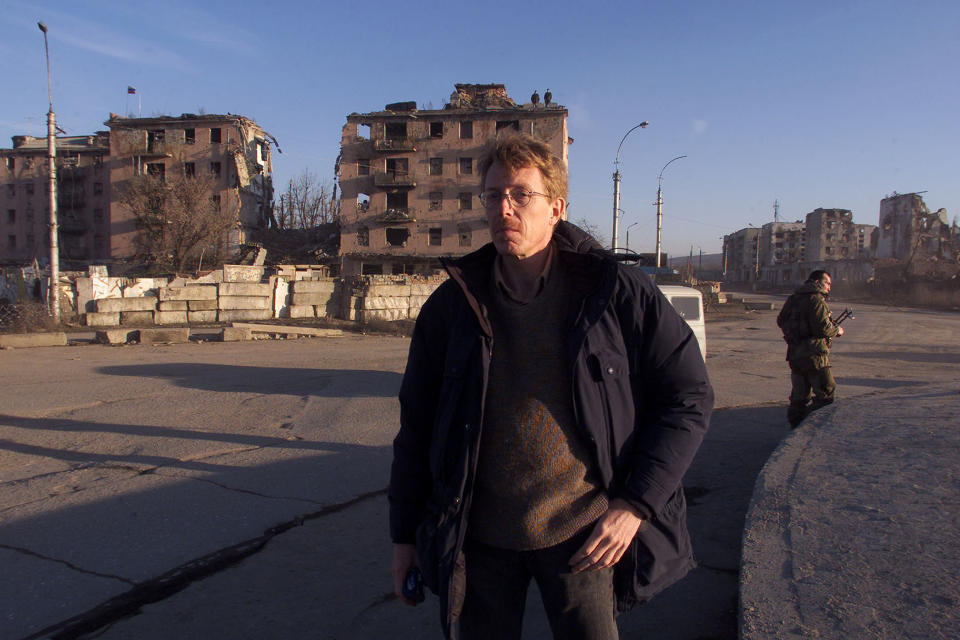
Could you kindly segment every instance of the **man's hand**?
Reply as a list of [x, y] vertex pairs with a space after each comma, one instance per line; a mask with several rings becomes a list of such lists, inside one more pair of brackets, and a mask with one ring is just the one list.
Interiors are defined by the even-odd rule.
[[410, 606], [416, 606], [417, 603], [403, 595], [403, 587], [406, 576], [409, 570], [419, 566], [417, 558], [415, 545], [409, 544], [393, 544], [393, 551], [392, 573], [393, 579], [394, 591], [399, 600]]
[[597, 521], [591, 534], [584, 544], [569, 561], [573, 573], [591, 569], [600, 569], [612, 566], [621, 558], [629, 547], [642, 521], [631, 506], [625, 501], [619, 498], [611, 501], [605, 514]]
[[838, 331], [837, 335], [838, 337], [843, 335], [844, 331], [843, 327], [837, 327], [837, 331]]

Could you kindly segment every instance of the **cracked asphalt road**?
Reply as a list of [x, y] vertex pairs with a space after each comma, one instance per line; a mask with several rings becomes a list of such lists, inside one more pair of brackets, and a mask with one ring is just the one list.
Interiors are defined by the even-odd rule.
[[[42, 348], [0, 351], [0, 560], [5, 579], [0, 582], [0, 637], [203, 638], [317, 637], [322, 638], [437, 637], [435, 599], [414, 611], [397, 605], [390, 595], [385, 489], [397, 411], [395, 397], [406, 356], [407, 340], [393, 337], [349, 336], [337, 339], [151, 346]], [[790, 385], [772, 312], [758, 312], [742, 322], [708, 323], [708, 362], [721, 409], [686, 481], [691, 496], [690, 521], [701, 567], [650, 606], [621, 617], [622, 638], [735, 639], [740, 536], [755, 476], [786, 430], [782, 407]], [[959, 315], [869, 307], [860, 309], [833, 353], [841, 397], [921, 384], [954, 375], [960, 354], [954, 337], [960, 332]], [[527, 637], [541, 637], [546, 625], [532, 594]]]

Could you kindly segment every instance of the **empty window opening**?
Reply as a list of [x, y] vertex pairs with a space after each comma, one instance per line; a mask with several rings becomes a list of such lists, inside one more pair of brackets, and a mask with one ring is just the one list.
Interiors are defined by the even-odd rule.
[[7, 223], [11, 225], [16, 223], [16, 213], [15, 209], [8, 209]]
[[210, 128], [210, 144], [217, 144], [221, 143], [221, 128], [217, 127], [218, 128]]
[[185, 144], [191, 145], [195, 144], [195, 128], [187, 128], [184, 130], [185, 140]]
[[8, 240], [7, 244], [9, 249], [16, 249], [17, 243], [16, 239], [17, 241], [16, 235], [12, 234], [8, 235]]
[[387, 123], [385, 129], [385, 138], [393, 140], [401, 140], [407, 137], [407, 122], [401, 122], [399, 123]]
[[220, 211], [221, 207], [221, 197], [219, 194], [211, 195], [211, 201], [215, 210], [216, 211]]
[[358, 124], [358, 137], [361, 139], [369, 140], [371, 136], [371, 128], [369, 124]]
[[436, 191], [429, 193], [429, 210], [442, 210], [442, 205], [443, 201], [442, 196], [442, 192]]
[[359, 246], [369, 246], [370, 242], [370, 235], [369, 228], [365, 226], [361, 226], [357, 228], [356, 237], [356, 244]]
[[442, 246], [442, 228], [438, 227], [431, 227], [428, 231], [428, 242], [430, 246]]
[[383, 265], [378, 263], [379, 264], [362, 264], [361, 269], [361, 275], [383, 275]]
[[27, 234], [26, 237], [26, 246], [29, 248], [34, 248], [35, 244], [35, 238], [33, 234]]
[[357, 176], [365, 176], [370, 175], [370, 158], [357, 159]]
[[103, 183], [101, 182], [95, 182], [93, 185], [93, 191], [94, 195], [99, 195], [103, 194]]
[[472, 243], [472, 231], [469, 225], [463, 223], [459, 223], [457, 228], [459, 241], [459, 246], [464, 247], [470, 247]]
[[460, 139], [473, 139], [473, 121], [460, 121]]
[[28, 195], [33, 195], [34, 193], [34, 184], [32, 183], [26, 183], [25, 187], [27, 196]]
[[442, 158], [439, 157], [429, 158], [429, 175], [442, 175], [442, 171], [443, 165]]
[[386, 161], [386, 168], [387, 172], [395, 177], [408, 175], [409, 160], [406, 158], [388, 158]]
[[504, 129], [511, 128], [519, 132], [520, 130], [519, 120], [511, 120], [507, 121], [497, 121], [496, 126], [496, 131], [499, 132]]
[[9, 183], [7, 184], [7, 188], [8, 196], [13, 198], [16, 194], [16, 188], [15, 184]]
[[443, 138], [443, 121], [440, 122], [430, 122], [430, 138]]
[[470, 210], [472, 209], [472, 194], [468, 192], [462, 192], [458, 194], [459, 208], [461, 211]]
[[221, 162], [211, 162], [209, 166], [211, 174], [218, 180], [221, 176]]
[[386, 194], [386, 202], [388, 210], [397, 210], [406, 212], [408, 208], [408, 191], [399, 191], [397, 192], [390, 192]]
[[6, 163], [7, 169], [11, 172], [15, 170], [15, 167], [16, 161], [15, 157], [9, 156], [6, 159]]
[[165, 135], [165, 131], [161, 129], [159, 130], [152, 130], [148, 131], [148, 136], [147, 149], [148, 153], [162, 152], [163, 150]]
[[147, 174], [159, 178], [160, 182], [165, 180], [165, 163], [147, 163]]
[[401, 247], [405, 246], [410, 234], [409, 230], [406, 228], [386, 228], [386, 242], [388, 246]]
[[472, 175], [473, 171], [473, 167], [472, 158], [459, 158], [459, 173], [462, 175]]
[[95, 220], [103, 220], [104, 216], [104, 210], [101, 208], [95, 208], [93, 212]]
[[368, 211], [370, 207], [370, 196], [365, 193], [359, 193], [357, 197], [357, 209], [359, 213], [364, 213]]
[[191, 178], [195, 177], [196, 173], [195, 167], [195, 163], [191, 162], [185, 162], [183, 165], [183, 171], [185, 176]]

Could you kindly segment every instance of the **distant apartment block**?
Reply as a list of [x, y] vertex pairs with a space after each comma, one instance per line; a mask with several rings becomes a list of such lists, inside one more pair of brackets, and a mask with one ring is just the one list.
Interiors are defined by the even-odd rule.
[[727, 281], [744, 282], [757, 280], [760, 268], [760, 229], [755, 227], [747, 227], [725, 236], [723, 240], [723, 272]]
[[[109, 227], [110, 181], [106, 162], [109, 155], [109, 144], [107, 131], [87, 136], [61, 136], [56, 138], [56, 190], [59, 228], [58, 240], [61, 256], [73, 260], [97, 260], [109, 257]], [[49, 257], [49, 180], [47, 150], [47, 139], [30, 136], [14, 136], [12, 149], [0, 149], [0, 263], [25, 264], [36, 258], [41, 261]]]
[[851, 211], [843, 209], [827, 209], [819, 208], [806, 215], [806, 259], [812, 261], [823, 261], [868, 258], [870, 253], [871, 234], [875, 225], [853, 224]]
[[211, 197], [220, 207], [235, 213], [237, 224], [227, 240], [228, 246], [235, 246], [246, 241], [250, 232], [268, 226], [273, 196], [270, 136], [253, 121], [240, 115], [206, 115], [184, 114], [178, 117], [126, 118], [113, 114], [105, 124], [110, 128], [109, 172], [112, 191], [110, 224], [111, 258], [130, 258], [136, 253], [137, 224], [135, 216], [120, 200], [119, 195], [125, 184], [135, 175], [149, 173], [163, 177], [174, 172], [182, 172], [188, 176], [206, 174], [213, 177], [215, 184]]
[[490, 241], [486, 218], [478, 197], [480, 192], [479, 157], [485, 144], [504, 129], [514, 129], [543, 140], [566, 162], [569, 144], [566, 107], [552, 103], [518, 104], [508, 96], [503, 84], [457, 84], [448, 104], [437, 110], [419, 110], [414, 102], [389, 103], [383, 111], [349, 115], [343, 128], [337, 176], [341, 192], [340, 215], [342, 227], [340, 251], [343, 275], [368, 274], [432, 273], [439, 268], [439, 257], [464, 255]]
[[[184, 114], [178, 117], [126, 118], [111, 114], [106, 124], [109, 130], [86, 136], [57, 137], [57, 197], [60, 255], [64, 259], [83, 263], [130, 259], [136, 255], [138, 230], [135, 215], [119, 201], [122, 190], [133, 175], [149, 173], [163, 177], [177, 171], [190, 175], [210, 174], [216, 180], [211, 198], [236, 216], [237, 224], [225, 242], [230, 247], [246, 241], [250, 231], [267, 227], [273, 198], [270, 136], [251, 120], [240, 115], [202, 115]], [[28, 263], [35, 257], [42, 261], [49, 256], [47, 138], [14, 136], [12, 149], [0, 149], [0, 206], [0, 263]]]

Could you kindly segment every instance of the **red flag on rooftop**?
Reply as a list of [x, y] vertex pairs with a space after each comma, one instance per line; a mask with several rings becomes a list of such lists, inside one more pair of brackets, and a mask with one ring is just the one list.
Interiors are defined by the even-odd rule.
[[127, 89], [127, 93], [130, 94], [136, 94], [136, 90], [134, 87], [130, 86], [128, 86]]

